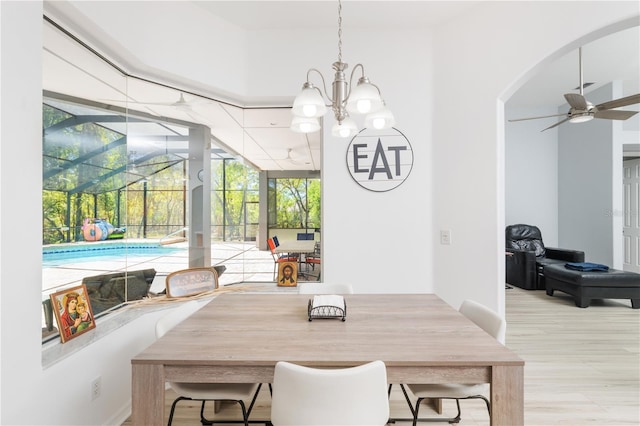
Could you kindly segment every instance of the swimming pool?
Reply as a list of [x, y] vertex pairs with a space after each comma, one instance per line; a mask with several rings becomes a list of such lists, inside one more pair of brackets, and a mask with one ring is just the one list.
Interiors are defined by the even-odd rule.
[[85, 261], [95, 261], [97, 257], [106, 260], [127, 257], [132, 257], [163, 256], [187, 251], [187, 248], [169, 247], [154, 243], [96, 243], [91, 244], [56, 246], [51, 246], [43, 247], [43, 267], [52, 267], [72, 263], [79, 263]]

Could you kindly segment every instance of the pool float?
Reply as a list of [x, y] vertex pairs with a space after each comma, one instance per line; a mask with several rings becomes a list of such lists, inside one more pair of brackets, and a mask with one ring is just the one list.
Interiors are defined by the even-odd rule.
[[114, 239], [123, 238], [126, 228], [116, 228], [106, 220], [93, 218], [85, 218], [82, 228], [83, 237], [87, 241], [100, 241], [108, 239]]

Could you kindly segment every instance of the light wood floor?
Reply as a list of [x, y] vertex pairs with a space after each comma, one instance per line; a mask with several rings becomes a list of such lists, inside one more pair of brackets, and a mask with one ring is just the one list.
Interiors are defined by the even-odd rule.
[[[640, 425], [640, 310], [631, 309], [629, 300], [593, 301], [590, 307], [585, 309], [577, 308], [570, 297], [558, 291], [552, 298], [543, 291], [526, 291], [515, 287], [506, 291], [507, 331], [506, 345], [525, 359], [525, 424], [529, 426], [556, 425]], [[484, 403], [480, 400], [461, 401], [462, 413], [461, 425], [489, 425], [489, 417]], [[189, 401], [183, 401], [178, 404], [173, 425], [199, 425], [199, 404]], [[409, 412], [399, 387], [394, 385], [391, 397], [391, 417], [409, 417]], [[264, 385], [251, 416], [252, 420], [267, 419], [269, 415], [269, 389]], [[240, 419], [238, 405], [225, 403], [215, 416], [220, 419]], [[445, 414], [455, 416], [455, 402], [443, 401]], [[169, 389], [166, 393], [166, 414], [176, 395]], [[435, 414], [426, 406], [420, 408], [421, 416], [430, 417]], [[213, 404], [209, 404], [206, 416], [214, 417]], [[404, 426], [411, 423], [398, 422], [398, 426]], [[127, 420], [122, 426], [131, 425]]]

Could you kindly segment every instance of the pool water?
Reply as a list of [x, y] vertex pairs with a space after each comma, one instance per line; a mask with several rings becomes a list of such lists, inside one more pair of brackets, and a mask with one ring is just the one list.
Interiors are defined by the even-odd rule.
[[95, 261], [97, 257], [103, 260], [121, 259], [123, 258], [157, 256], [157, 257], [174, 254], [186, 250], [185, 248], [167, 247], [159, 244], [147, 243], [129, 243], [105, 244], [95, 243], [97, 244], [70, 246], [55, 246], [43, 247], [43, 267], [53, 267], [73, 263], [79, 263], [85, 261]]

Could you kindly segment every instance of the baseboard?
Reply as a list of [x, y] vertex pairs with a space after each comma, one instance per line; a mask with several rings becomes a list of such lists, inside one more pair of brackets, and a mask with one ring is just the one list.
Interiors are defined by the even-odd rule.
[[106, 426], [121, 425], [125, 423], [129, 419], [131, 415], [132, 407], [131, 401], [129, 401], [103, 424]]

